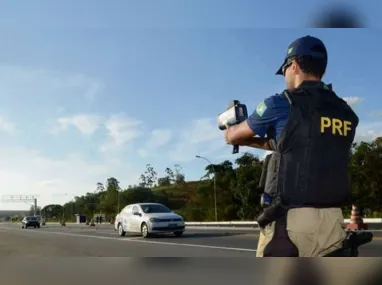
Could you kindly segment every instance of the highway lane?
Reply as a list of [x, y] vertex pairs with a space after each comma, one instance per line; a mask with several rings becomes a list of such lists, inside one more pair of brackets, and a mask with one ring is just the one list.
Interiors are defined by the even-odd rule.
[[[56, 227], [48, 226], [47, 228], [22, 230], [19, 225], [0, 225], [0, 256], [8, 256], [69, 257], [174, 257], [255, 257], [255, 243], [250, 247], [246, 247], [240, 248], [230, 241], [232, 235], [213, 233], [189, 233], [180, 238], [173, 237], [145, 239], [138, 236], [133, 236], [119, 237], [115, 231], [108, 229], [97, 230], [93, 228], [63, 227]], [[210, 240], [203, 242], [199, 240]]]
[[[19, 225], [0, 225], [0, 256], [34, 256], [59, 257], [169, 257], [255, 257], [258, 238], [258, 231], [254, 229], [187, 229], [183, 237], [159, 236], [148, 239], [135, 235], [128, 235], [124, 237], [119, 237], [111, 225], [102, 225], [95, 228], [86, 226], [69, 225], [63, 228], [57, 225], [49, 225], [40, 229], [32, 229], [22, 230]], [[382, 257], [382, 232], [375, 232], [375, 241], [360, 248], [360, 256]]]

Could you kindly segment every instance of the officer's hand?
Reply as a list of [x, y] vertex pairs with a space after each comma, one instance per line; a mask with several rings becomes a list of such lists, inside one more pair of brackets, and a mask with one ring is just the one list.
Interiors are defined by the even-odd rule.
[[224, 132], [225, 141], [227, 144], [231, 144], [230, 137], [230, 131], [233, 129], [229, 129], [231, 128], [226, 124], [226, 130]]
[[224, 134], [225, 141], [228, 145], [229, 143], [227, 135], [228, 131], [226, 130], [225, 129]]

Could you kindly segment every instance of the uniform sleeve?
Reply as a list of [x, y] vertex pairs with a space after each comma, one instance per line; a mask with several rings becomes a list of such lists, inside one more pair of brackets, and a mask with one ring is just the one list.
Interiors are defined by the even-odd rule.
[[279, 97], [280, 95], [276, 95], [267, 98], [259, 103], [255, 111], [248, 117], [247, 121], [249, 126], [255, 134], [263, 138], [264, 138], [267, 132], [270, 127], [276, 127], [278, 120], [280, 117], [280, 112], [281, 108], [280, 100], [277, 100], [277, 96]]

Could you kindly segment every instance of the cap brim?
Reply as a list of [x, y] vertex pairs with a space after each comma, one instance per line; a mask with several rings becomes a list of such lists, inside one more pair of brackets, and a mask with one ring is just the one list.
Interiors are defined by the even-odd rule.
[[276, 75], [283, 75], [282, 68], [283, 68], [283, 64], [278, 70], [276, 73]]
[[287, 63], [288, 59], [289, 58], [285, 58], [284, 62], [283, 63], [276, 73], [276, 75], [283, 75], [283, 68], [286, 63]]

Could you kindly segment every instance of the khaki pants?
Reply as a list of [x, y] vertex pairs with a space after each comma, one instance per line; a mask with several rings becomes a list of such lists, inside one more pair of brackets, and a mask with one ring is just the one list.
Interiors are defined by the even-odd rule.
[[[287, 216], [287, 230], [289, 238], [295, 245], [298, 248], [300, 257], [318, 257], [323, 256], [341, 247], [342, 246], [342, 242], [346, 236], [343, 226], [344, 221], [342, 211], [340, 208], [326, 208], [324, 209], [310, 208], [289, 209]], [[260, 236], [257, 251], [257, 257], [263, 257], [264, 249], [271, 240], [273, 236], [275, 223], [273, 223], [260, 230]]]

